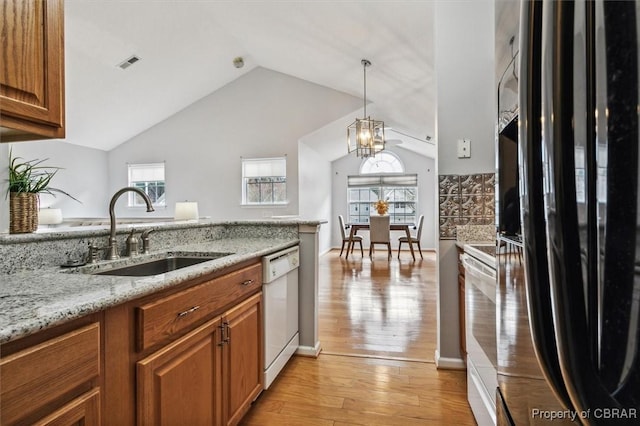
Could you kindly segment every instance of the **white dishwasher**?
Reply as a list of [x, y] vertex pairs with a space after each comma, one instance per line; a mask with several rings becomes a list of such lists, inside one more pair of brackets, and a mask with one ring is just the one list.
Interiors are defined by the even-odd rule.
[[297, 246], [263, 257], [264, 338], [265, 342], [265, 354], [264, 387], [267, 389], [297, 349], [299, 344], [298, 321], [298, 282], [299, 250]]

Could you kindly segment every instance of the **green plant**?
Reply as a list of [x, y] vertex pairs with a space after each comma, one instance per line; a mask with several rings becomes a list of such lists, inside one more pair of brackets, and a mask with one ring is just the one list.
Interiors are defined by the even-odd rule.
[[9, 160], [9, 184], [8, 193], [34, 193], [39, 194], [43, 193], [55, 196], [58, 193], [63, 194], [79, 202], [80, 201], [68, 193], [60, 189], [49, 186], [52, 179], [61, 168], [60, 167], [48, 166], [42, 164], [49, 159], [39, 160], [25, 160], [20, 157], [14, 157], [10, 151]]

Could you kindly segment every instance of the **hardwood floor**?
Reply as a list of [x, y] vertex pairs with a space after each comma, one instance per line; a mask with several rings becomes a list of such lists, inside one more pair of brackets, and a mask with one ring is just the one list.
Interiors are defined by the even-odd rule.
[[403, 252], [399, 260], [395, 256], [389, 263], [385, 251], [378, 251], [372, 258], [353, 255], [347, 260], [333, 252], [322, 257], [319, 270], [319, 337], [324, 353], [368, 356], [433, 362], [436, 345], [436, 295], [435, 252], [423, 252], [425, 259], [412, 260], [409, 252]]
[[436, 309], [435, 252], [424, 252], [425, 259], [412, 262], [408, 251], [389, 263], [383, 250], [372, 258], [356, 255], [347, 260], [338, 256], [339, 251], [332, 251], [320, 258], [319, 279], [319, 337], [323, 350], [318, 358], [294, 357], [269, 389], [263, 392], [243, 420], [242, 425], [438, 425], [442, 424], [471, 425], [475, 423], [466, 399], [466, 376], [463, 371], [437, 370], [433, 361], [436, 342]]

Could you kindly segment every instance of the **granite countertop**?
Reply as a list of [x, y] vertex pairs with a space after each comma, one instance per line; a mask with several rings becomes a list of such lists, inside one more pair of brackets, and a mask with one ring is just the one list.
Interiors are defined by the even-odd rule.
[[[0, 344], [10, 341], [91, 313], [97, 312], [133, 299], [159, 291], [205, 274], [217, 271], [250, 259], [259, 257], [297, 244], [300, 240], [288, 238], [228, 238], [205, 242], [178, 246], [160, 252], [196, 252], [200, 253], [215, 252], [234, 253], [227, 256], [163, 274], [143, 277], [108, 276], [94, 275], [78, 272], [77, 268], [64, 269], [57, 267], [51, 267], [2, 275], [2, 282], [0, 286]], [[136, 256], [135, 260], [143, 260], [145, 256]], [[99, 267], [105, 265], [107, 261], [98, 263]]]
[[[280, 219], [246, 220], [223, 221], [217, 220], [202, 219], [195, 221], [146, 222], [123, 224], [118, 224], [116, 230], [116, 234], [127, 234], [133, 227], [138, 231], [143, 231], [147, 229], [155, 229], [160, 227], [164, 230], [192, 228], [205, 228], [213, 226], [264, 225], [317, 225], [327, 223], [327, 220], [309, 219], [300, 219], [292, 218], [287, 216]], [[91, 226], [79, 226], [65, 227], [43, 228], [34, 233], [14, 234], [0, 234], [0, 243], [9, 242], [13, 243], [46, 241], [64, 239], [72, 237], [100, 237], [109, 234], [110, 225], [95, 225]]]

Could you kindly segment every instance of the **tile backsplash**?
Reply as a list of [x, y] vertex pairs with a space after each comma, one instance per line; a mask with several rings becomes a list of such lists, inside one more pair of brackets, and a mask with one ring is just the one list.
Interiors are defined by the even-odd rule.
[[495, 223], [495, 173], [485, 173], [483, 174], [457, 175], [439, 175], [439, 239], [456, 239], [456, 225], [490, 225]]

